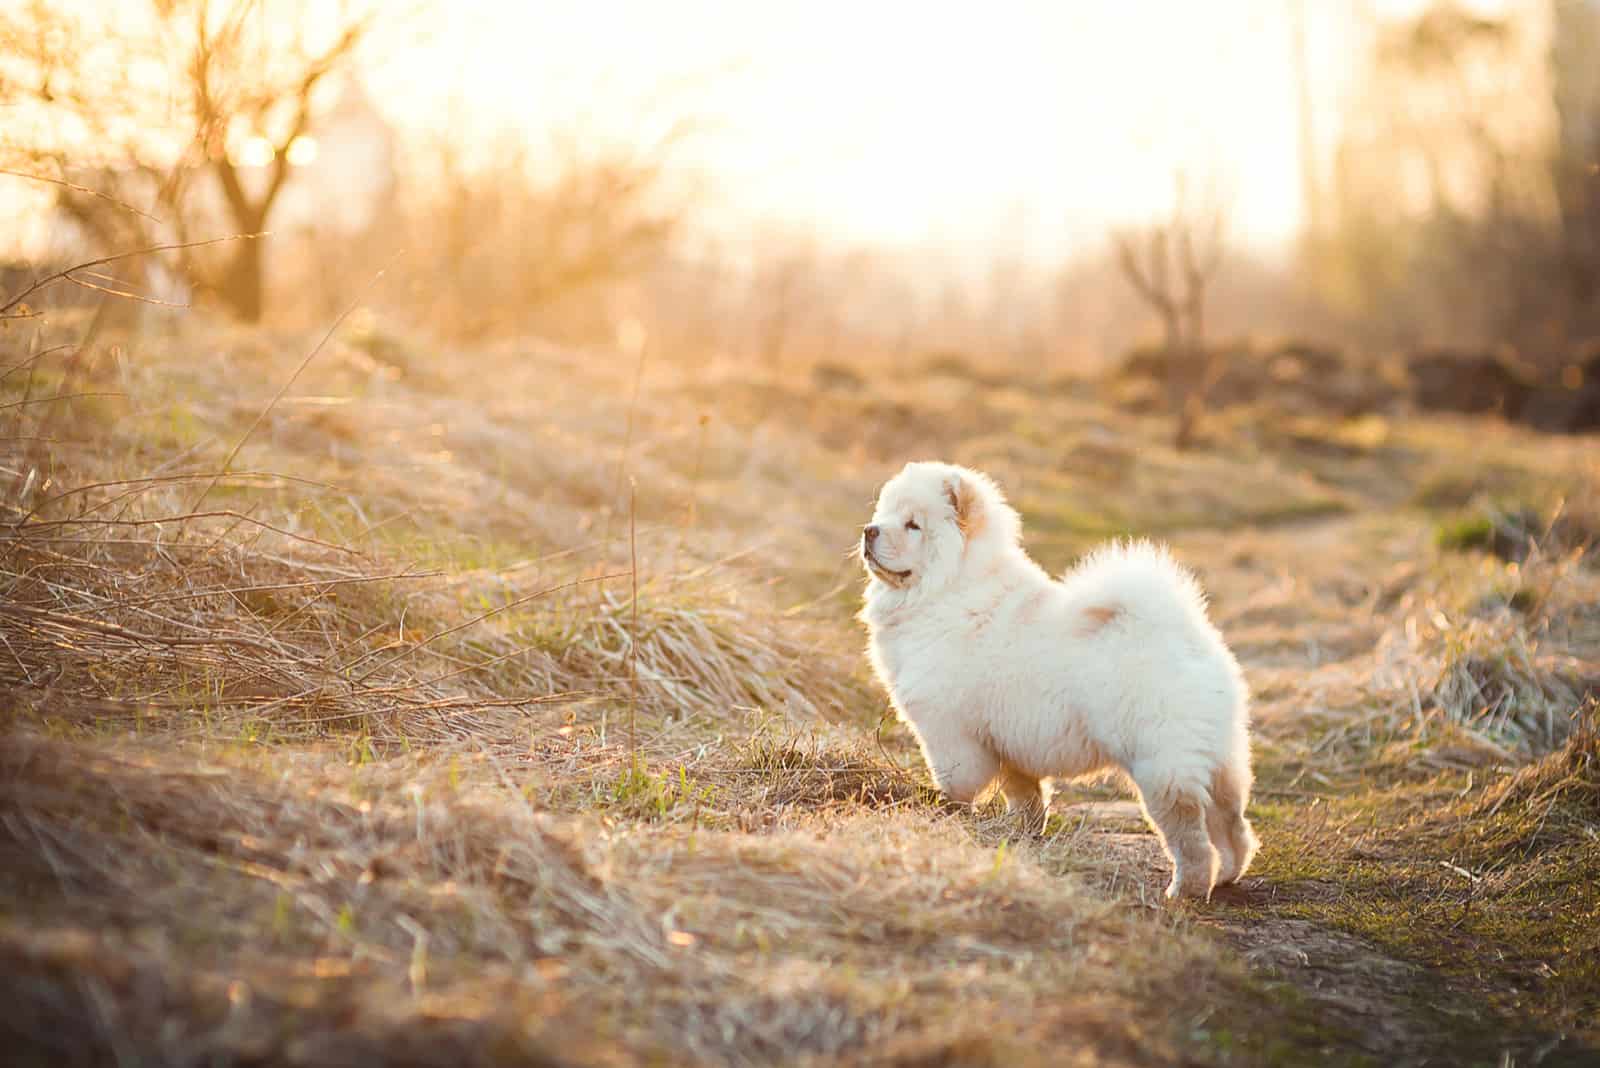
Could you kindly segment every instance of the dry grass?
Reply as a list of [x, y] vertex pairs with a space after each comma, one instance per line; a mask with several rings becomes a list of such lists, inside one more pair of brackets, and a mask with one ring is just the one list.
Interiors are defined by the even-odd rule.
[[1440, 672], [1428, 695], [1429, 707], [1452, 723], [1495, 739], [1503, 739], [1526, 751], [1543, 752], [1557, 747], [1564, 738], [1571, 715], [1587, 685], [1563, 664], [1541, 657], [1523, 629], [1496, 627], [1475, 620], [1447, 642]]
[[[513, 491], [509, 474], [496, 492], [460, 493], [489, 476], [482, 469], [432, 451], [437, 434], [356, 424], [344, 404], [318, 404], [388, 378], [355, 350], [335, 345], [329, 370], [312, 369], [306, 393], [288, 396], [249, 452], [295, 473], [208, 470], [190, 458], [241, 438], [254, 419], [221, 380], [253, 372], [263, 396], [283, 361], [253, 367], [255, 337], [221, 338], [245, 366], [130, 366], [112, 352], [81, 376], [91, 386], [121, 385], [123, 410], [69, 409], [47, 454], [50, 488], [39, 488], [40, 454], [24, 447], [6, 477], [24, 488], [0, 533], [0, 577], [8, 626], [0, 679], [25, 704], [43, 700], [57, 715], [73, 707], [97, 722], [164, 720], [167, 728], [306, 736], [333, 729], [394, 745], [503, 733], [539, 705], [581, 702], [615, 705], [615, 684], [635, 651], [645, 714], [661, 718], [756, 707], [790, 711], [802, 721], [841, 716], [860, 691], [804, 624], [755, 616], [743, 606], [737, 559], [684, 553], [686, 530], [647, 527], [635, 635], [627, 560], [587, 522], [574, 519], [558, 543], [517, 527], [512, 515], [557, 512]], [[575, 468], [550, 485], [572, 495], [571, 512], [591, 505], [588, 486], [612, 463]], [[343, 441], [391, 442], [388, 464], [362, 450], [346, 456]], [[478, 449], [463, 456], [506, 473], [506, 461]], [[444, 418], [458, 402], [446, 395], [422, 419]], [[47, 419], [16, 418], [17, 430], [38, 429]], [[383, 419], [390, 410], [379, 403], [363, 417]], [[13, 384], [34, 392], [33, 371]], [[418, 479], [415, 461], [440, 468]]]
[[[27, 926], [4, 926], [5, 956], [42, 1015], [10, 1018], [29, 1048], [57, 1048], [68, 1060], [122, 1043], [163, 1060], [245, 1057], [317, 1060], [352, 1043], [386, 1057], [406, 1039], [403, 1019], [436, 1041], [438, 1059], [501, 1060], [518, 1048], [603, 1059], [608, 1045], [708, 1064], [857, 1056], [880, 1045], [932, 1049], [959, 1040], [987, 1061], [1025, 1044], [1005, 1037], [1119, 1005], [1125, 1014], [1143, 987], [1216, 971], [1197, 939], [1169, 929], [1143, 951], [1138, 974], [1121, 969], [1108, 947], [1149, 941], [1138, 913], [1092, 897], [1027, 857], [985, 846], [938, 809], [860, 809], [792, 830], [652, 832], [618, 814], [540, 814], [526, 796], [539, 793], [523, 762], [488, 752], [354, 769], [336, 759], [124, 741], [89, 745], [13, 735], [4, 746], [4, 884], [9, 900], [32, 902]], [[95, 1011], [96, 998], [111, 1006], [102, 1034], [59, 1033], [39, 1021]], [[983, 1014], [984, 1028], [947, 1016], [954, 996]], [[155, 1017], [132, 1011], [141, 997], [158, 1001]]]
[[[1393, 510], [1492, 433], [1467, 425], [1366, 426], [1335, 464], [1307, 421], [1291, 445], [1264, 444], [1246, 424], [1219, 420], [1205, 452], [1178, 457], [1165, 425], [1098, 404], [1091, 387], [1032, 392], [1005, 380], [806, 379], [744, 368], [647, 365], [633, 405], [635, 365], [535, 344], [501, 352], [437, 352], [357, 316], [244, 440], [306, 347], [195, 321], [65, 365], [46, 355], [0, 383], [0, 405], [69, 391], [118, 395], [0, 408], [7, 496], [0, 522], [0, 961], [8, 975], [0, 1034], [38, 1063], [417, 1060], [430, 1063], [1322, 1063], [1360, 1048], [1312, 980], [1251, 970], [1274, 925], [1244, 923], [1312, 818], [1291, 807], [1324, 790], [1424, 781], [1465, 765], [1495, 784], [1540, 752], [1577, 753], [1571, 712], [1594, 687], [1600, 579], [1582, 545], [1540, 547], [1517, 562], [1433, 545], [1438, 513]], [[992, 468], [1014, 492], [1041, 560], [1055, 570], [1104, 532], [1167, 531], [1201, 574], [1258, 695], [1266, 877], [1202, 909], [1156, 907], [1163, 870], [1152, 838], [1099, 804], [1115, 791], [1068, 788], [1046, 836], [1023, 838], [994, 804], [968, 811], [937, 796], [861, 664], [854, 569], [844, 553], [878, 483], [902, 457], [937, 453]], [[1515, 435], [1493, 445], [1533, 482], [1580, 500], [1599, 474], [1581, 447]], [[633, 589], [625, 475], [637, 480], [637, 602]], [[1581, 796], [1575, 771], [1558, 794], [1518, 785], [1533, 808]], [[1379, 1057], [1440, 1034], [1419, 1014]]]
[[[451, 1003], [538, 1005], [549, 993], [519, 981], [558, 957], [563, 968], [666, 970], [670, 957], [665, 935], [625, 899], [590, 875], [577, 849], [520, 804], [489, 804], [460, 795], [435, 800], [417, 781], [378, 805], [347, 795], [322, 773], [275, 780], [237, 762], [219, 763], [154, 747], [92, 748], [14, 737], [5, 746], [8, 892], [40, 903], [27, 930], [7, 926], [7, 949], [22, 976], [34, 976], [40, 997], [61, 996], [45, 976], [93, 962], [64, 992], [114, 1007], [102, 1036], [71, 1035], [36, 1026], [25, 1038], [44, 1047], [55, 1041], [79, 1057], [99, 1044], [146, 1049], [160, 1060], [248, 1056], [313, 1060], [352, 1041], [387, 1049], [383, 1035], [416, 1013], [428, 1030], [450, 1023]], [[515, 1045], [519, 1029], [496, 1012], [461, 1029]], [[153, 1019], [129, 1013], [128, 999], [153, 995], [170, 1006]], [[378, 1035], [347, 1025], [351, 1015], [370, 1020]], [[187, 959], [195, 974], [172, 968], [172, 951]], [[162, 934], [153, 946], [143, 934], [153, 923]], [[169, 1020], [183, 1020], [185, 1033], [169, 1034]]]
[[861, 746], [829, 745], [815, 734], [776, 737], [763, 733], [748, 739], [740, 754], [741, 771], [747, 772], [764, 806], [822, 808], [846, 801], [878, 809], [905, 805], [959, 811], [923, 778], [892, 764], [885, 766], [886, 753], [870, 754]]
[[237, 510], [193, 513], [150, 500], [191, 487], [196, 479], [177, 477], [75, 497], [73, 515], [57, 518], [56, 501], [35, 505], [28, 521], [7, 531], [0, 576], [6, 587], [7, 661], [0, 663], [0, 679], [23, 704], [75, 710], [97, 722], [167, 720], [162, 726], [226, 732], [268, 730], [297, 737], [332, 728], [395, 744], [473, 737], [507, 728], [504, 714], [554, 703], [610, 699], [630, 654], [636, 655], [646, 711], [663, 717], [748, 707], [788, 710], [808, 721], [841, 714], [851, 689], [804, 667], [814, 655], [800, 634], [770, 626], [753, 627], [710, 583], [680, 583], [667, 601], [645, 584], [635, 633], [626, 595], [604, 585], [625, 586], [626, 572], [556, 579], [541, 569], [491, 582], [408, 567], [393, 570], [360, 553], [271, 526]]
[[[1476, 812], [1491, 817], [1508, 806], [1528, 812], [1540, 811], [1540, 830], [1548, 823], [1550, 815], [1558, 812], [1568, 831], [1594, 840], [1600, 821], [1600, 701], [1590, 697], [1584, 707], [1568, 717], [1567, 740], [1562, 746], [1539, 761], [1523, 768], [1488, 791], [1477, 801]], [[1559, 834], [1560, 825], [1550, 827], [1552, 834]]]

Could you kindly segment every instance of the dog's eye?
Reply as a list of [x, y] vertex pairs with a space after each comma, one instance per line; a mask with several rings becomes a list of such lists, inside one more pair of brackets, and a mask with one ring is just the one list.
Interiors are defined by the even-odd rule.
[[908, 520], [905, 525], [905, 529], [914, 531], [920, 530], [920, 526], [913, 520]]

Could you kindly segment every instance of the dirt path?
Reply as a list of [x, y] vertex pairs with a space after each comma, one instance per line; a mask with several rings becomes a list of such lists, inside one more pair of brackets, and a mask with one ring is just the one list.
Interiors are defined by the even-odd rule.
[[[1247, 877], [1237, 886], [1218, 890], [1209, 904], [1193, 912], [1198, 925], [1213, 931], [1234, 950], [1252, 974], [1292, 985], [1334, 1031], [1358, 1043], [1360, 1051], [1388, 1063], [1420, 1062], [1424, 1053], [1442, 1039], [1437, 1022], [1395, 1009], [1398, 1002], [1410, 1002], [1429, 980], [1424, 970], [1386, 955], [1360, 939], [1307, 921], [1271, 916], [1274, 889], [1259, 877]], [[1142, 901], [1159, 902], [1170, 867], [1153, 834], [1140, 827], [1141, 818], [1135, 802], [1086, 802], [1070, 807], [1064, 817], [1074, 825], [1086, 820], [1087, 848], [1116, 859], [1105, 888], [1110, 893], [1132, 893]], [[1242, 906], [1262, 911], [1268, 915], [1240, 916]]]
[[[1269, 879], [1251, 875], [1234, 887], [1219, 889], [1208, 904], [1189, 912], [1197, 926], [1212, 932], [1234, 952], [1252, 977], [1271, 985], [1287, 984], [1301, 1005], [1301, 1014], [1316, 1021], [1329, 1040], [1328, 1051], [1346, 1059], [1354, 1052], [1382, 1065], [1475, 1064], [1600, 1065], [1600, 1049], [1540, 1028], [1527, 1021], [1502, 1018], [1449, 975], [1390, 955], [1369, 941], [1333, 926], [1289, 916], [1303, 888], [1286, 894]], [[1076, 829], [1076, 846], [1111, 861], [1103, 890], [1157, 909], [1170, 868], [1153, 834], [1143, 828], [1137, 804], [1130, 801], [1090, 801], [1069, 805], [1061, 813], [1064, 823]], [[1319, 892], [1337, 895], [1341, 888], [1327, 884]]]

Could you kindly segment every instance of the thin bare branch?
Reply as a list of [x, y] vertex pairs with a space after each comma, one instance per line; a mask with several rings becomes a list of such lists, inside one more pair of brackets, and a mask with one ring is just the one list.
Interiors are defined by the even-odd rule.
[[65, 279], [74, 272], [146, 255], [169, 251], [198, 248], [232, 241], [257, 239], [265, 235], [261, 233], [231, 235], [198, 241], [161, 244], [115, 254], [83, 262], [53, 273], [36, 281], [0, 306], [0, 318], [4, 317], [28, 297], [51, 283]]
[[32, 398], [0, 404], [0, 410], [16, 408], [38, 404], [50, 403], [60, 401], [96, 397], [126, 397], [124, 393], [113, 391], [90, 391], [73, 393], [58, 394], [47, 397]]
[[180, 515], [142, 519], [71, 518], [31, 523], [25, 526], [15, 525], [0, 529], [0, 536], [23, 538], [34, 536], [38, 531], [67, 526], [100, 526], [133, 527], [158, 526], [165, 524], [185, 524], [201, 518], [230, 518], [262, 528], [290, 539], [358, 557], [366, 555], [358, 550], [298, 533], [232, 510], [217, 510], [201, 512], [188, 512]]
[[300, 484], [341, 493], [342, 488], [319, 480], [269, 471], [247, 471], [232, 472], [201, 472], [96, 481], [76, 486], [39, 502], [21, 521], [26, 522], [46, 508], [67, 499], [97, 490], [121, 487], [147, 487], [177, 484], [220, 477], [235, 479], [270, 479], [287, 483]]
[[77, 277], [69, 271], [64, 277], [65, 281], [84, 289], [151, 305], [178, 308], [189, 308], [186, 303], [163, 300], [128, 290], [96, 284]]
[[138, 643], [174, 647], [231, 645], [275, 652], [271, 647], [255, 640], [235, 635], [220, 635], [212, 637], [182, 637], [148, 634], [115, 624], [58, 611], [47, 610], [8, 602], [0, 602], [0, 615], [9, 615], [36, 620], [47, 626], [71, 630], [79, 630]]
[[0, 168], [0, 174], [59, 186], [74, 192], [94, 197], [155, 223], [162, 224], [162, 220], [102, 191], [58, 178], [5, 168]]

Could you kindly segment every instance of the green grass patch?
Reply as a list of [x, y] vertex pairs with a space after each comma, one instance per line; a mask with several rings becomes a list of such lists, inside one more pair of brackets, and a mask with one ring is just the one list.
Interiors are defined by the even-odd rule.
[[698, 813], [702, 806], [710, 806], [715, 800], [715, 787], [698, 782], [690, 776], [686, 766], [680, 764], [675, 771], [664, 769], [659, 773], [652, 773], [639, 761], [634, 761], [615, 779], [610, 782], [596, 799], [597, 806], [619, 817], [644, 822], [661, 822], [688, 817], [698, 822]]
[[1600, 1042], [1600, 808], [1600, 735], [1592, 702], [1564, 747], [1519, 773], [1490, 783], [1454, 771], [1417, 783], [1344, 794], [1299, 809], [1258, 804], [1253, 810], [1264, 844], [1252, 874], [1272, 889], [1272, 898], [1248, 907], [1255, 916], [1296, 918], [1351, 933], [1391, 955], [1446, 977], [1459, 994], [1479, 1000], [1499, 1022], [1496, 1029], [1563, 1032], [1591, 1043]]

